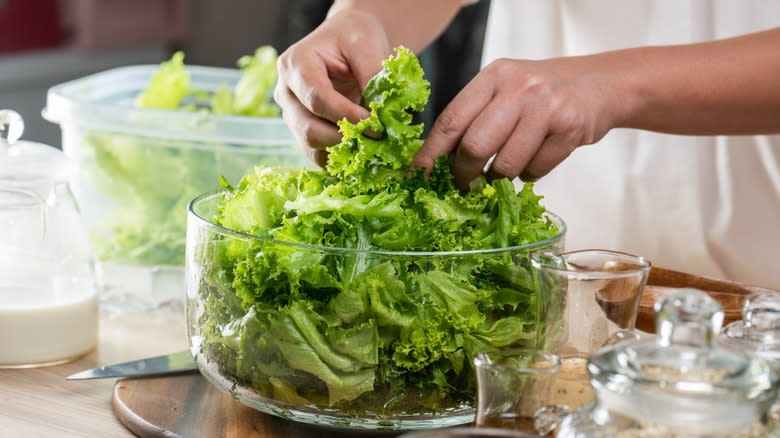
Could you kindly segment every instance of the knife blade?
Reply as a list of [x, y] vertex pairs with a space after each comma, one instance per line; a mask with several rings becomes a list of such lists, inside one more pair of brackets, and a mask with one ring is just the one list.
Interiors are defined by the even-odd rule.
[[110, 378], [125, 377], [158, 376], [168, 374], [177, 374], [197, 371], [197, 367], [193, 359], [192, 355], [188, 350], [175, 353], [121, 363], [85, 370], [75, 374], [65, 377], [65, 380], [76, 380]]

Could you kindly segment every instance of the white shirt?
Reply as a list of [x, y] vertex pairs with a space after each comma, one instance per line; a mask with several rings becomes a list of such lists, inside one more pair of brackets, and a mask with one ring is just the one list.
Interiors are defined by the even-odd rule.
[[[594, 145], [580, 148], [535, 186], [538, 193], [545, 196], [543, 203], [568, 223], [567, 250], [590, 248], [616, 249], [647, 257], [655, 265], [780, 290], [780, 136], [705, 137], [669, 135], [637, 130], [615, 129]], [[637, 46], [691, 43], [733, 36], [780, 26], [780, 0], [492, 0], [486, 35], [483, 65], [499, 57], [534, 59], [586, 54]]]

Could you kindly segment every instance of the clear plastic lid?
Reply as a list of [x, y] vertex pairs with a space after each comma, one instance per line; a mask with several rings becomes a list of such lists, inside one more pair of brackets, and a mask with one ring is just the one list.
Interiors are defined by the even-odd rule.
[[742, 320], [733, 322], [724, 328], [721, 337], [725, 344], [750, 351], [769, 362], [775, 369], [780, 369], [780, 294], [772, 291], [766, 291], [753, 293], [745, 299], [742, 306]]
[[619, 344], [594, 354], [589, 365], [591, 380], [600, 403], [610, 410], [637, 420], [665, 426], [677, 431], [700, 435], [738, 432], [760, 421], [777, 394], [778, 378], [765, 361], [741, 351], [719, 347], [715, 341], [723, 321], [723, 308], [705, 293], [691, 288], [660, 299], [655, 305], [657, 334], [656, 339]]
[[[132, 102], [146, 87], [152, 75], [159, 70], [159, 65], [138, 65], [115, 68], [54, 86], [47, 91], [47, 104], [42, 114], [44, 118], [65, 128], [75, 127], [157, 138], [240, 145], [261, 145], [266, 148], [281, 147], [287, 148], [297, 144], [283, 119], [279, 117], [271, 118], [219, 115], [201, 111], [178, 111], [135, 107]], [[240, 70], [200, 66], [187, 66], [193, 89], [212, 92], [224, 86], [232, 87], [241, 77]]]
[[69, 162], [60, 150], [51, 146], [35, 142], [19, 141], [24, 129], [24, 122], [19, 114], [11, 110], [0, 110], [0, 187], [24, 187], [49, 182], [55, 183], [67, 181], [71, 170]]

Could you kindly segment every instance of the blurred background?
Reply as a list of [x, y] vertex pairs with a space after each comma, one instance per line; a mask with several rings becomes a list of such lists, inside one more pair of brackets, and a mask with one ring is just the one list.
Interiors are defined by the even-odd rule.
[[[203, 0], [0, 0], [0, 107], [17, 110], [26, 122], [25, 139], [60, 146], [59, 127], [42, 119], [40, 112], [45, 105], [47, 89], [54, 85], [113, 67], [136, 64], [157, 64], [167, 59], [174, 50], [184, 50], [186, 64], [233, 67], [240, 56], [253, 53], [257, 46], [270, 44], [280, 52], [315, 28], [325, 16], [332, 0], [233, 0], [222, 2]], [[432, 86], [432, 97], [422, 119], [426, 126], [464, 84], [478, 72], [489, 0], [484, 0], [462, 9], [452, 26], [420, 57]]]

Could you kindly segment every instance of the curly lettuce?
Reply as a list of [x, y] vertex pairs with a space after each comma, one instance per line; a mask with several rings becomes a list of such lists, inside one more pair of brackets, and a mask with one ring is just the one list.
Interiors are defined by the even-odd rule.
[[[541, 338], [551, 325], [560, 324], [560, 309], [549, 305], [561, 297], [545, 297], [531, 275], [527, 251], [461, 252], [513, 247], [548, 240], [548, 247], [556, 247], [559, 228], [546, 217], [530, 183], [517, 192], [511, 180], [482, 181], [465, 194], [455, 188], [447, 157], [439, 158], [428, 178], [410, 165], [422, 142], [422, 126], [413, 124], [411, 112], [423, 110], [430, 90], [415, 54], [400, 47], [367, 86], [362, 97], [370, 109], [370, 117], [355, 123], [339, 121], [342, 141], [330, 149], [326, 170], [285, 169], [260, 166], [234, 187], [227, 186], [214, 213], [213, 222], [233, 230], [270, 239], [238, 239], [213, 234], [196, 248], [196, 263], [203, 267], [200, 292], [203, 309], [200, 324], [203, 352], [228, 376], [268, 397], [293, 405], [309, 405], [350, 415], [394, 416], [404, 413], [435, 413], [472, 406], [475, 387], [471, 358], [478, 352], [509, 346], [528, 347], [556, 340]], [[380, 134], [379, 140], [363, 135], [367, 129]], [[425, 252], [460, 252], [448, 255], [420, 255]]]
[[166, 109], [177, 109], [186, 96], [191, 93], [190, 75], [186, 70], [184, 64], [184, 54], [180, 50], [173, 54], [170, 60], [161, 63], [160, 69], [152, 75], [147, 86], [137, 97], [135, 101], [135, 106], [143, 108]]

